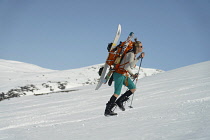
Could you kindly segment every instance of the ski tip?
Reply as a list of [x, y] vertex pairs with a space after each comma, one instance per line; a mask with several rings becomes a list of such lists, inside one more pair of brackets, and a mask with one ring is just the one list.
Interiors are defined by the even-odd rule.
[[96, 90], [100, 89], [99, 88], [98, 84], [97, 87], [94, 89]]
[[118, 28], [120, 31], [121, 33], [121, 25], [119, 23]]

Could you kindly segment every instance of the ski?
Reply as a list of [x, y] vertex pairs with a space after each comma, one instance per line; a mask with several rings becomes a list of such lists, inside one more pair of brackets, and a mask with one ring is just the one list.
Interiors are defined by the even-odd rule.
[[110, 69], [109, 71], [105, 77], [105, 78], [103, 82], [105, 84], [106, 84], [108, 80], [109, 80], [113, 73], [112, 69], [111, 71]]
[[[98, 90], [104, 82], [105, 79], [105, 75], [107, 70], [109, 66], [105, 61], [105, 64], [101, 75], [98, 83], [95, 89], [96, 90]], [[121, 34], [121, 26], [119, 23], [118, 27], [115, 37], [112, 43], [111, 49], [112, 49], [116, 46]]]

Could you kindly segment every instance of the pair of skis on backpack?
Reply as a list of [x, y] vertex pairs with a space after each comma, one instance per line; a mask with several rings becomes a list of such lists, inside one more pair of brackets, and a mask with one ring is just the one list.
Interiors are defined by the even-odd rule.
[[[121, 26], [119, 23], [116, 35], [113, 42], [109, 44], [107, 48], [109, 52], [109, 54], [106, 60], [105, 64], [103, 68], [100, 68], [99, 72], [100, 78], [98, 83], [96, 87], [96, 91], [97, 90], [101, 87], [102, 84], [106, 84], [108, 81], [108, 85], [111, 86], [113, 79], [113, 75], [115, 65], [119, 64], [122, 58], [124, 52], [128, 51], [129, 50], [133, 48], [129, 47], [132, 45], [132, 41], [131, 41], [134, 36], [134, 33], [132, 32], [130, 33], [125, 42], [121, 43], [117, 46], [116, 45], [118, 41], [121, 34]], [[109, 71], [106, 75], [106, 72], [109, 67]]]

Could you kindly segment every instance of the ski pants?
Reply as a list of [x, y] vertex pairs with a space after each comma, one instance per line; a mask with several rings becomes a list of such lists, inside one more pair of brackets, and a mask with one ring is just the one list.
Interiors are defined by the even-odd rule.
[[[122, 74], [120, 74], [115, 72], [113, 73], [114, 83], [114, 93], [118, 95], [120, 95], [123, 84], [124, 85], [126, 86], [125, 82], [126, 78], [127, 77]], [[128, 87], [127, 85], [128, 89], [136, 89], [136, 87], [131, 79], [128, 77]]]

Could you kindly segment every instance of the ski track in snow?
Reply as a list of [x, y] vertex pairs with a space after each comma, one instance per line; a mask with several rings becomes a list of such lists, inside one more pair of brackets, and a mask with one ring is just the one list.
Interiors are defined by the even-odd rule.
[[[104, 113], [105, 105], [111, 96], [113, 91], [113, 87], [104, 86], [99, 90], [95, 92], [95, 86], [89, 86], [79, 87], [80, 90], [66, 93], [59, 93], [40, 96], [24, 96], [20, 98], [15, 98], [0, 102], [0, 139], [7, 140], [46, 140], [44, 139], [56, 140], [60, 139], [65, 140], [125, 140], [129, 139], [134, 140], [210, 140], [210, 78], [210, 73], [208, 69], [210, 66], [210, 61], [201, 63], [163, 73], [150, 77], [140, 79], [137, 85], [137, 91], [134, 96], [133, 105], [132, 109], [128, 108], [130, 101], [126, 105], [126, 111], [123, 112], [116, 108], [117, 116], [109, 117], [104, 117]], [[127, 89], [123, 87], [123, 92]]]

